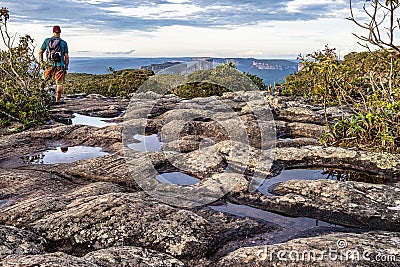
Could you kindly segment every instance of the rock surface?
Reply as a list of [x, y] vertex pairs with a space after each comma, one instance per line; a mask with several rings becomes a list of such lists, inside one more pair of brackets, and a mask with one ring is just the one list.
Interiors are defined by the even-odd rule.
[[82, 257], [89, 262], [105, 267], [121, 266], [132, 267], [148, 267], [152, 266], [169, 267], [175, 267], [186, 266], [182, 262], [166, 254], [160, 253], [156, 251], [141, 248], [137, 247], [120, 247], [116, 248], [112, 248], [91, 252]]
[[223, 257], [215, 266], [249, 266], [253, 267], [260, 266], [357, 266], [398, 266], [400, 251], [400, 236], [398, 233], [380, 232], [369, 232], [364, 234], [344, 233], [338, 233], [325, 235], [317, 237], [295, 239], [284, 243], [264, 246], [249, 247], [241, 248]]
[[0, 225], [0, 260], [4, 258], [9, 255], [13, 255], [40, 254], [44, 253], [47, 245], [45, 239], [28, 231], [16, 228], [9, 226], [4, 226]]
[[[387, 255], [399, 255], [400, 188], [399, 183], [400, 159], [395, 155], [340, 148], [319, 146], [318, 137], [325, 131], [323, 107], [311, 105], [302, 100], [276, 96], [272, 97], [260, 92], [232, 92], [219, 97], [198, 98], [186, 100], [170, 95], [162, 96], [152, 93], [135, 94], [130, 101], [117, 98], [105, 98], [98, 95], [73, 95], [65, 97], [65, 104], [55, 106], [51, 112], [53, 119], [47, 124], [16, 134], [0, 136], [0, 247], [0, 261], [2, 266], [308, 266], [306, 261], [283, 261], [276, 258], [263, 260], [266, 251], [292, 250], [299, 251], [314, 249], [319, 256], [327, 248], [337, 249], [337, 240], [346, 240], [347, 248]], [[272, 187], [271, 195], [263, 195], [255, 189], [257, 179], [269, 179], [287, 168], [307, 168], [311, 167], [348, 169], [359, 172], [360, 179], [352, 181], [314, 180], [289, 179]], [[98, 147], [109, 154], [68, 163], [34, 164], [29, 159], [37, 153], [49, 149], [76, 146]], [[112, 118], [111, 122], [101, 126], [70, 124], [75, 114]], [[189, 175], [196, 183], [179, 187], [179, 180], [159, 182], [157, 175], [175, 173]], [[368, 266], [369, 261], [335, 262], [325, 259], [318, 262], [319, 266]], [[350, 111], [345, 109], [327, 108], [329, 119], [342, 115], [350, 116]], [[381, 175], [385, 184], [377, 184], [364, 173]], [[379, 266], [397, 266], [392, 262], [380, 263], [375, 259], [371, 264]]]
[[302, 216], [311, 217], [336, 224], [365, 229], [388, 230], [399, 229], [400, 225], [400, 213], [397, 211], [400, 204], [400, 188], [397, 184], [393, 185], [380, 185], [352, 182], [341, 182], [329, 180], [303, 181], [297, 180], [292, 180], [278, 185], [273, 191], [278, 196], [264, 196], [260, 193], [256, 194], [248, 194], [244, 192], [232, 193], [232, 200], [265, 210], [273, 211], [286, 214], [292, 216]]

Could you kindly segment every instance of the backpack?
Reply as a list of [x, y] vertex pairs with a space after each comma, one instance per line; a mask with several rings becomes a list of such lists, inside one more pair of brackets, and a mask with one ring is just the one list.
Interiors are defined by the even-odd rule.
[[61, 62], [61, 39], [52, 37], [53, 38], [50, 38], [47, 49], [47, 57], [52, 63]]

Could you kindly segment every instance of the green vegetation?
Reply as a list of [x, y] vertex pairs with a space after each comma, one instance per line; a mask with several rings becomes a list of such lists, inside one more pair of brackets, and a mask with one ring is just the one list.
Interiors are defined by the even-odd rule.
[[195, 71], [186, 78], [184, 84], [178, 86], [172, 90], [170, 92], [180, 97], [185, 98], [205, 97], [212, 96], [220, 96], [224, 93], [232, 91], [261, 90], [265, 90], [267, 86], [263, 83], [262, 79], [254, 75], [246, 73], [242, 73], [238, 71], [233, 63], [229, 63], [225, 64], [222, 64], [212, 69]]
[[109, 97], [114, 97], [119, 96], [124, 97], [128, 97], [140, 88], [143, 91], [152, 91], [161, 94], [168, 93], [172, 93], [183, 98], [205, 97], [214, 95], [219, 96], [226, 92], [241, 90], [265, 90], [266, 86], [260, 78], [252, 74], [239, 72], [232, 63], [220, 65], [213, 69], [196, 71], [187, 76], [176, 74], [163, 74], [152, 77], [155, 73], [145, 70], [128, 70], [114, 71], [110, 74], [99, 75], [76, 73], [72, 73], [67, 75], [64, 88], [66, 93], [94, 93]]
[[99, 75], [80, 73], [71, 73], [66, 76], [66, 81], [64, 87], [65, 93], [69, 94], [76, 93], [100, 94], [107, 97], [114, 97], [118, 96], [123, 97], [129, 97], [134, 92], [155, 73], [145, 70], [122, 70], [120, 71], [114, 71], [110, 74]]
[[40, 66], [34, 55], [34, 50], [33, 39], [28, 35], [20, 37], [18, 45], [14, 45], [14, 36], [9, 35], [7, 27], [7, 22], [9, 19], [9, 10], [2, 7], [0, 15], [0, 30], [3, 42], [6, 48], [5, 50], [0, 50], [0, 127], [7, 125], [12, 121], [20, 122], [23, 129], [31, 125], [42, 121], [48, 117], [47, 111], [50, 101], [49, 95], [44, 90], [39, 89], [40, 77]]
[[385, 50], [373, 52], [352, 53], [346, 56], [343, 61], [338, 59], [333, 48], [325, 47], [324, 51], [318, 51], [301, 58], [302, 70], [291, 76], [287, 77], [283, 94], [288, 95], [302, 96], [311, 101], [328, 105], [348, 106], [355, 114], [349, 118], [337, 119], [328, 123], [330, 129], [321, 140], [324, 144], [383, 151], [395, 153], [400, 153], [400, 73], [396, 70], [400, 70], [400, 57], [395, 53]]

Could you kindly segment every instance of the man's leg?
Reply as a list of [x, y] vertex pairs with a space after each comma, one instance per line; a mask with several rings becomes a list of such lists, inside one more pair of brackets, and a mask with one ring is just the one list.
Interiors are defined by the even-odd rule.
[[61, 84], [59, 85], [57, 85], [56, 94], [56, 100], [54, 101], [58, 102], [60, 100], [62, 93], [63, 89], [63, 85]]
[[58, 103], [61, 98], [61, 96], [63, 92], [63, 84], [65, 80], [65, 71], [64, 67], [57, 67], [57, 70], [55, 74], [55, 80], [57, 85], [56, 94], [56, 100], [54, 100]]
[[50, 79], [53, 72], [53, 68], [46, 68], [43, 73], [41, 78], [40, 87], [42, 89], [44, 89], [46, 85], [46, 84]]

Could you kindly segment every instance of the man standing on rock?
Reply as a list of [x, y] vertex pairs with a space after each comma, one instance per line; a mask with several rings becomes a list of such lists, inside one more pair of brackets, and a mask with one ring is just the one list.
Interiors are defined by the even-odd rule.
[[[45, 39], [39, 51], [39, 56], [41, 67], [45, 70], [42, 77], [43, 83], [43, 87], [46, 82], [50, 79], [54, 80], [57, 86], [56, 95], [56, 103], [60, 100], [63, 89], [63, 84], [65, 80], [65, 76], [68, 70], [69, 61], [68, 46], [66, 42], [60, 38], [61, 30], [59, 26], [53, 26], [53, 37]], [[43, 59], [43, 55], [46, 50], [46, 63]]]

